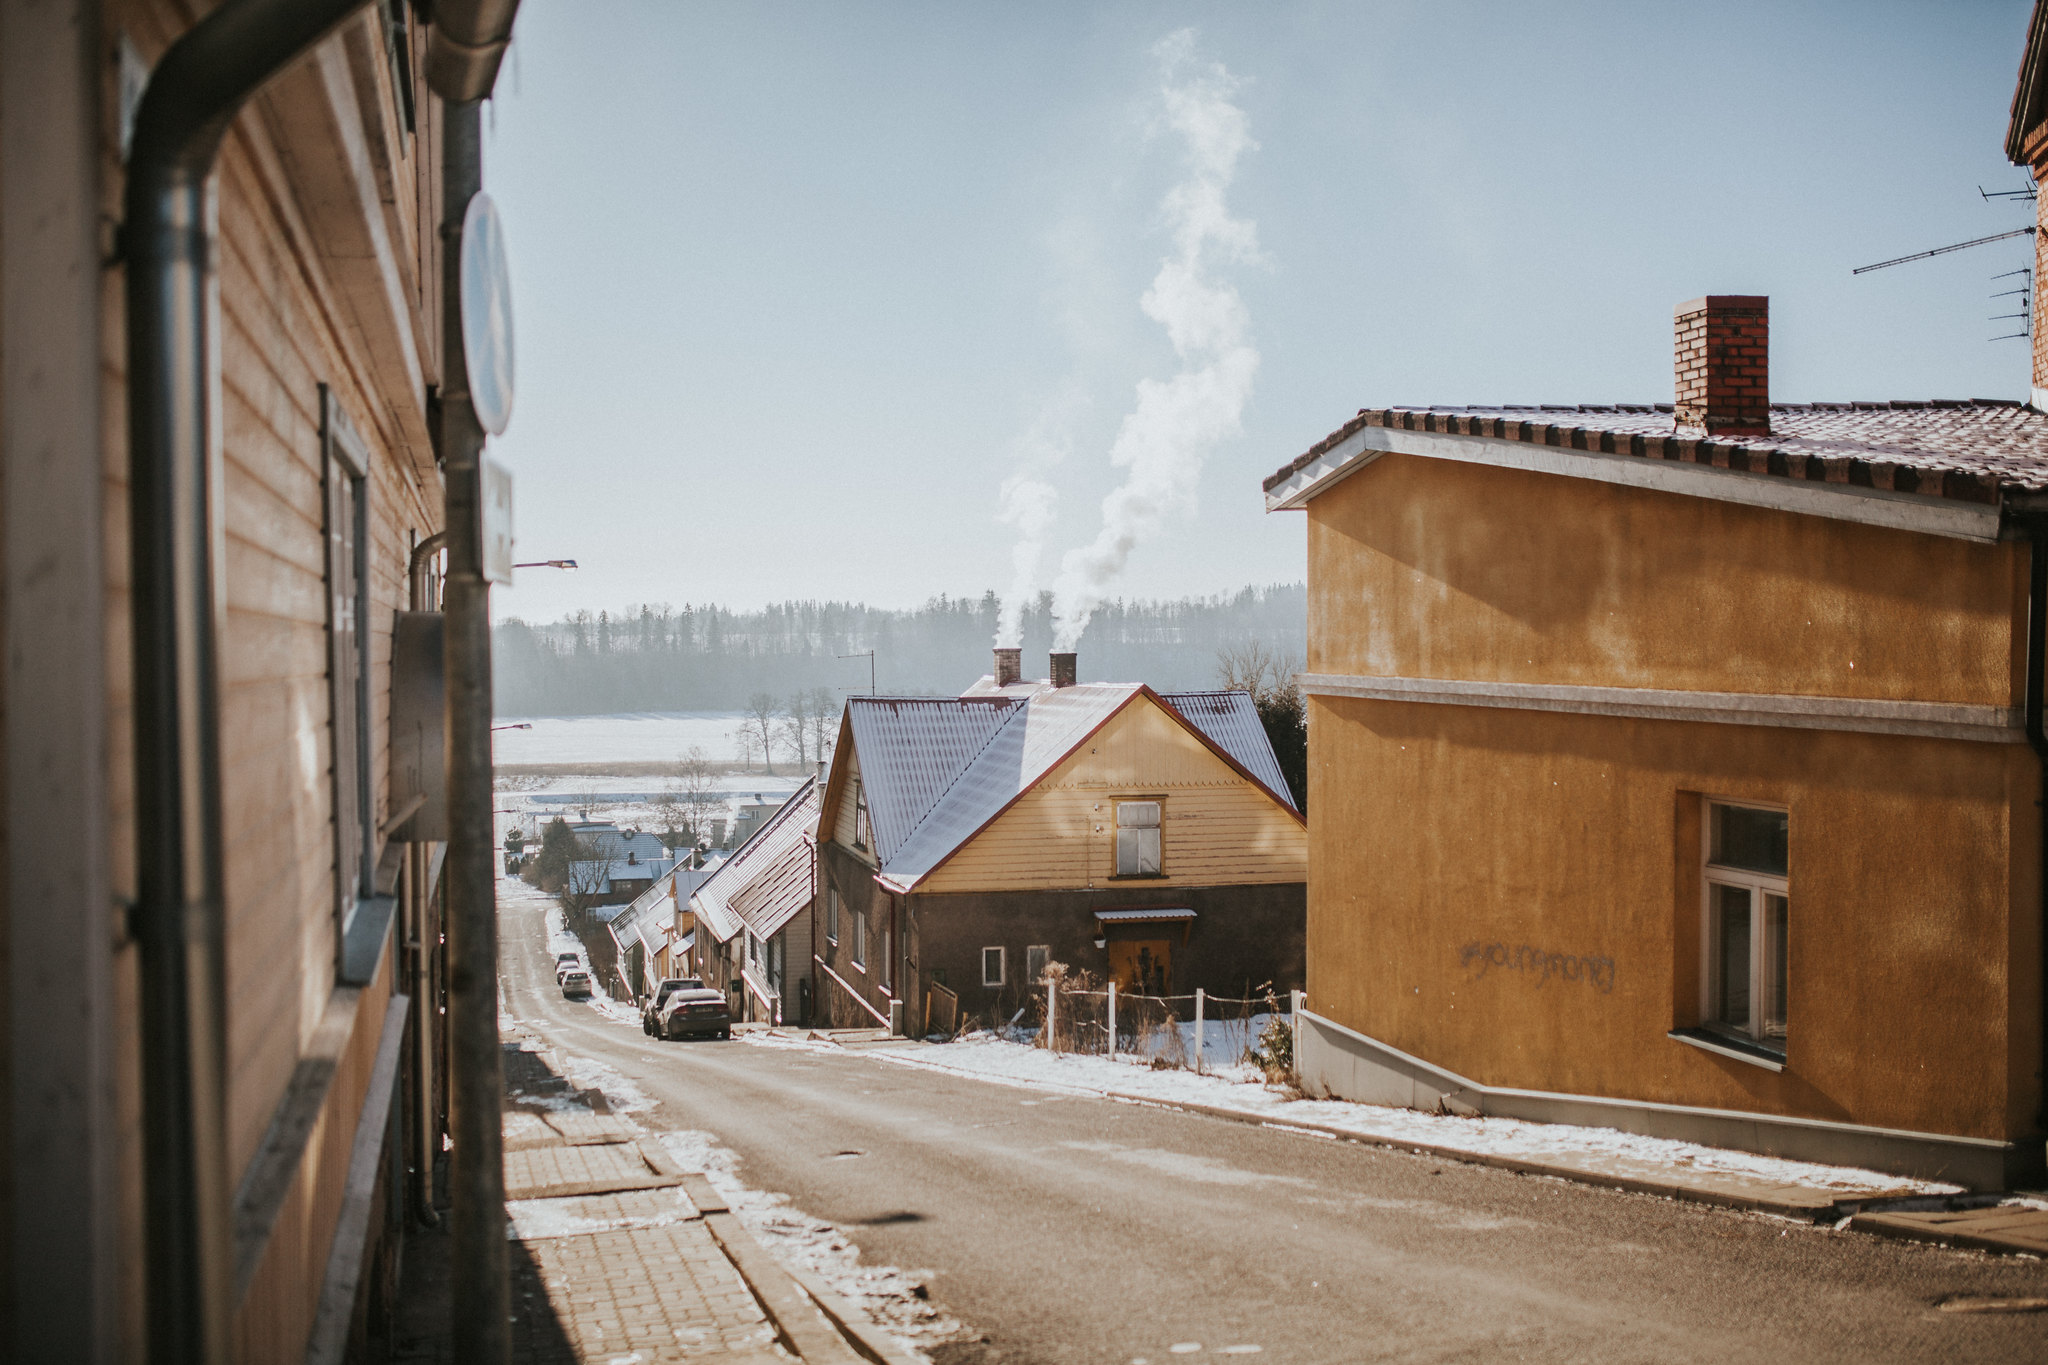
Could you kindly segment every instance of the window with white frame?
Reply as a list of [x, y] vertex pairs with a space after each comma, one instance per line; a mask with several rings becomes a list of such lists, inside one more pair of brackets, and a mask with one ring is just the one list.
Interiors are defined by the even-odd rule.
[[1787, 1037], [1789, 894], [1789, 816], [1788, 811], [1709, 801], [1704, 882], [1705, 955], [1703, 1017], [1707, 1028], [1782, 1056]]
[[858, 969], [865, 970], [866, 956], [866, 917], [861, 911], [855, 910], [850, 917], [852, 933], [851, 954], [852, 965]]
[[836, 945], [839, 940], [839, 899], [836, 889], [828, 888], [826, 895], [826, 918], [825, 931], [827, 940]]
[[1117, 802], [1115, 808], [1116, 834], [1116, 875], [1121, 877], [1162, 876], [1161, 802], [1154, 800]]
[[982, 984], [986, 987], [999, 987], [1005, 984], [1006, 949], [1000, 946], [986, 947], [982, 950]]
[[863, 851], [868, 850], [872, 843], [872, 836], [868, 809], [864, 794], [862, 783], [857, 778], [853, 780], [854, 808], [854, 846]]
[[1049, 945], [1033, 945], [1026, 948], [1026, 982], [1034, 984], [1041, 981], [1050, 960], [1050, 952]]

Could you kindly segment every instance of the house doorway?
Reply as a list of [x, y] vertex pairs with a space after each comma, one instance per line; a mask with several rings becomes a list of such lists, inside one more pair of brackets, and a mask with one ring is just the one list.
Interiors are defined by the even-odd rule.
[[1163, 997], [1171, 992], [1171, 942], [1164, 939], [1114, 940], [1107, 945], [1111, 977], [1117, 982], [1120, 992]]

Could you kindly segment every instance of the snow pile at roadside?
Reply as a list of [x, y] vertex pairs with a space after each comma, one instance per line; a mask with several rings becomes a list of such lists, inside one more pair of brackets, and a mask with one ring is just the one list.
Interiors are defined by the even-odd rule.
[[907, 1348], [917, 1352], [962, 1335], [962, 1325], [929, 1304], [922, 1281], [929, 1274], [860, 1263], [860, 1250], [842, 1230], [791, 1207], [787, 1196], [755, 1190], [738, 1177], [736, 1156], [705, 1131], [681, 1130], [659, 1134], [663, 1147], [686, 1170], [702, 1172], [750, 1234], [782, 1264], [814, 1274]]
[[1003, 1083], [1232, 1110], [1278, 1125], [1314, 1125], [1389, 1144], [1419, 1144], [1479, 1155], [1510, 1157], [1589, 1169], [1592, 1161], [1618, 1175], [1647, 1176], [1691, 1173], [1858, 1194], [1879, 1192], [1955, 1193], [1960, 1186], [1898, 1177], [1862, 1169], [1807, 1163], [1604, 1129], [1493, 1117], [1468, 1118], [1332, 1100], [1294, 1099], [1272, 1089], [1223, 1076], [1203, 1076], [1182, 1070], [1158, 1070], [1107, 1057], [1051, 1053], [1018, 1043], [982, 1038], [926, 1047], [872, 1051], [866, 1055], [897, 1064], [932, 1068]]

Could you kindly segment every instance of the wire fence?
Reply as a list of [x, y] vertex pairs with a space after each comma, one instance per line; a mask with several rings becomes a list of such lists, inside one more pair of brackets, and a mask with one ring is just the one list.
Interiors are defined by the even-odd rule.
[[[1285, 1003], [1270, 994], [1225, 998], [1201, 992], [1184, 995], [1154, 996], [1116, 990], [1058, 986], [1037, 991], [1014, 1026], [1032, 1035], [1036, 1045], [1059, 1052], [1130, 1057], [1158, 1067], [1210, 1071], [1243, 1063], [1263, 1066], [1272, 1046], [1267, 1031], [1275, 1021], [1291, 1030], [1292, 1020]], [[1049, 1010], [1053, 1027], [1045, 1027]]]

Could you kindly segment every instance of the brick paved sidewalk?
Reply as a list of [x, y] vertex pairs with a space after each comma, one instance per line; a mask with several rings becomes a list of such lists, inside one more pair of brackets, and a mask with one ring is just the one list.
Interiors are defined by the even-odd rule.
[[[705, 1361], [855, 1365], [872, 1357], [903, 1363], [912, 1358], [863, 1324], [824, 1285], [785, 1270], [753, 1241], [702, 1177], [682, 1171], [635, 1123], [603, 1112], [603, 1096], [567, 1087], [537, 1053], [506, 1047], [505, 1188], [512, 1222], [513, 1361], [518, 1365], [577, 1365], [631, 1360], [636, 1365]], [[450, 1359], [447, 1231], [443, 1229], [409, 1235], [391, 1359], [414, 1365], [440, 1365]], [[857, 1332], [867, 1343], [863, 1354], [847, 1338]]]
[[2048, 1256], [2048, 1208], [2039, 1196], [2026, 1202], [2012, 1200], [1960, 1208], [1896, 1206], [1857, 1214], [1848, 1222], [1851, 1229], [1899, 1238], [2000, 1253]]

